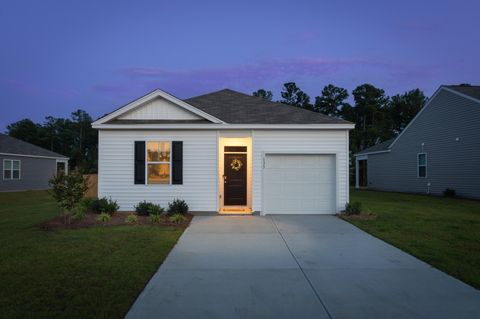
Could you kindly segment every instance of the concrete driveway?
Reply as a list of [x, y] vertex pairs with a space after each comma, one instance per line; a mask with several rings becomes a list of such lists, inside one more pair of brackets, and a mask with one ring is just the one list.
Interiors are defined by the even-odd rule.
[[289, 215], [267, 217], [245, 216], [197, 216], [158, 271], [152, 278], [129, 312], [126, 318], [299, 318], [433, 318], [480, 318], [480, 292], [345, 222], [333, 216], [314, 216]]

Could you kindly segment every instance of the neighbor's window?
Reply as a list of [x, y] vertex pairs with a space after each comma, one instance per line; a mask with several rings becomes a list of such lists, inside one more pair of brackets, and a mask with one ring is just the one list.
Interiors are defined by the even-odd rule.
[[419, 153], [417, 156], [417, 165], [418, 163], [417, 171], [418, 177], [426, 177], [427, 175], [427, 154], [425, 153]]
[[170, 158], [171, 160], [170, 151], [170, 142], [147, 142], [147, 170], [148, 184], [170, 184], [170, 165], [171, 167]]
[[19, 180], [20, 178], [20, 173], [21, 165], [20, 160], [16, 160], [4, 159], [3, 164], [3, 178], [6, 180]]

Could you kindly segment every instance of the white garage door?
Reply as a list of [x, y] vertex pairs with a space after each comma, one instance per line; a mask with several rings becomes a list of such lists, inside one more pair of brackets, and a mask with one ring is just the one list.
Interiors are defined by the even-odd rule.
[[335, 213], [335, 194], [336, 192], [335, 173], [336, 168], [334, 155], [267, 155], [265, 159], [264, 178], [264, 213], [269, 214], [330, 214]]

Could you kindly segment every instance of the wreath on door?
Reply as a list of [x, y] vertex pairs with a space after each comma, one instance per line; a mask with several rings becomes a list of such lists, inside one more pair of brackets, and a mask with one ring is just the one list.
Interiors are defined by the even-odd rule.
[[238, 172], [241, 168], [243, 165], [243, 164], [240, 160], [236, 159], [233, 159], [230, 165], [233, 170]]

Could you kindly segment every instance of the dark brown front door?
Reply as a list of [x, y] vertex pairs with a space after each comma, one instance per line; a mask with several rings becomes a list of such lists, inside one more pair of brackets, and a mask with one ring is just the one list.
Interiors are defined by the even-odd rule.
[[224, 205], [247, 205], [247, 158], [246, 154], [224, 154]]

